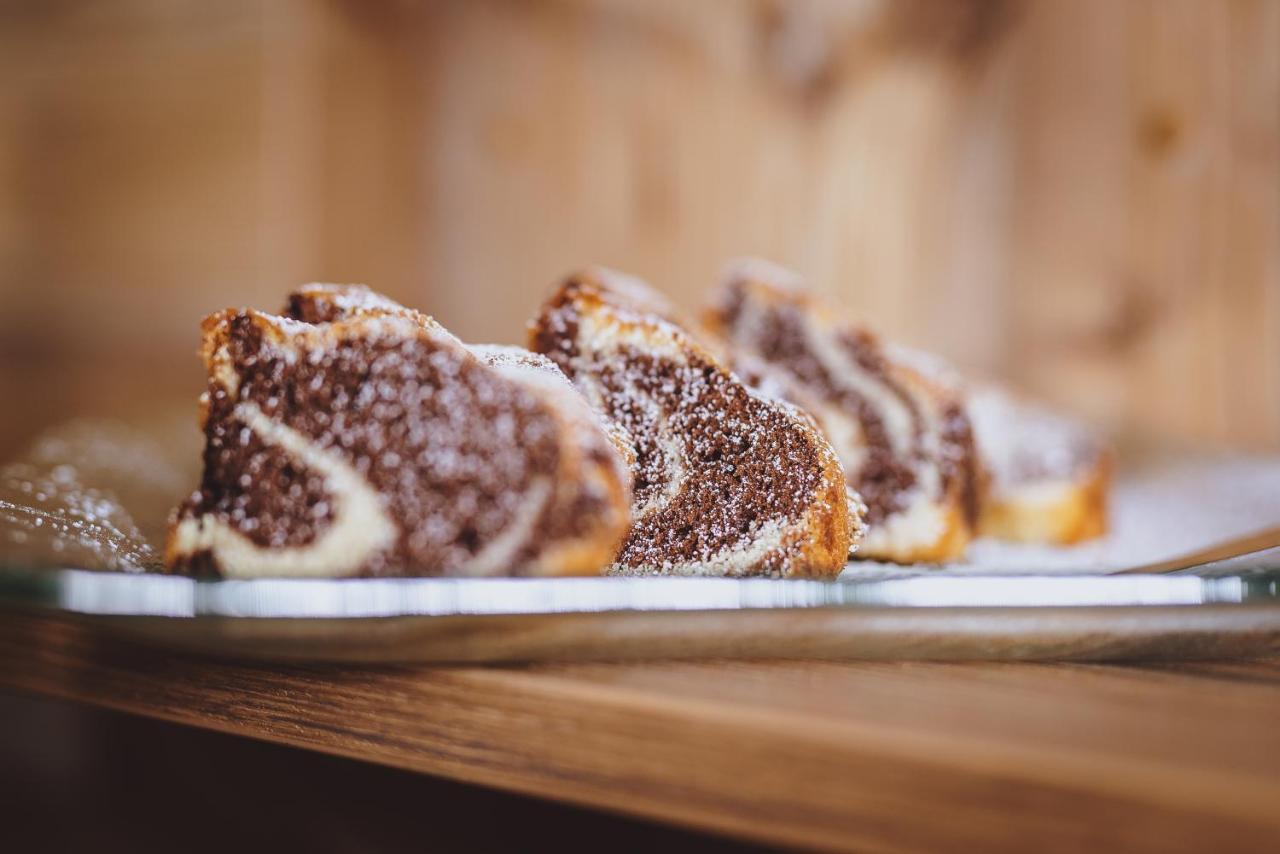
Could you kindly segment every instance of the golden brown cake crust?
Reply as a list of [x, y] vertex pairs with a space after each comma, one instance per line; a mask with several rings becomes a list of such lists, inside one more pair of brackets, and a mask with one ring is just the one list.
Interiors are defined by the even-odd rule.
[[1082, 473], [1078, 479], [1063, 484], [1053, 497], [1047, 498], [1011, 495], [992, 498], [985, 506], [980, 525], [980, 534], [1010, 541], [1068, 546], [1105, 536], [1108, 530], [1108, 499], [1112, 477], [1112, 463], [1109, 455], [1101, 456], [1090, 470]]

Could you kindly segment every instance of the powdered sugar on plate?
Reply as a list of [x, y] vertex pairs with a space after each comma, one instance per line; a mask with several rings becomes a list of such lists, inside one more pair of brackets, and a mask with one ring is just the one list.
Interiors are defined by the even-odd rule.
[[74, 421], [46, 432], [22, 457], [0, 468], [0, 563], [12, 565], [52, 566], [137, 572], [159, 566], [166, 514], [187, 487], [190, 476], [184, 459], [196, 460], [195, 450], [179, 440], [177, 450], [169, 439], [180, 435], [167, 420], [154, 431], [142, 431], [114, 421]]

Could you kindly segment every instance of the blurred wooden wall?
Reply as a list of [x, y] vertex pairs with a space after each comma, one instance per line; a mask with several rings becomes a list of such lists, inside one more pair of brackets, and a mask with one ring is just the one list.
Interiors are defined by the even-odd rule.
[[439, 0], [435, 2], [122, 0], [111, 4], [5, 2], [0, 11], [0, 455], [10, 452], [46, 422], [74, 414], [143, 411], [195, 398], [201, 375], [192, 355], [199, 316], [224, 305], [276, 306], [287, 287], [307, 279], [362, 280], [426, 309], [467, 339], [520, 340], [522, 322], [559, 274], [597, 261], [636, 271], [692, 309], [727, 257], [759, 253], [793, 266], [890, 334], [1021, 386], [1121, 432], [1280, 449], [1280, 3], [1273, 0], [939, 0], [686, 3], [681, 0]]

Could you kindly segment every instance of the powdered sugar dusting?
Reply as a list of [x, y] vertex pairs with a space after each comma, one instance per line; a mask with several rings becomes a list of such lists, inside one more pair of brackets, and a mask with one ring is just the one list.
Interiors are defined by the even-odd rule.
[[803, 293], [805, 288], [803, 279], [796, 273], [774, 262], [756, 257], [744, 257], [731, 260], [726, 266], [722, 276], [722, 281], [729, 283], [756, 281], [766, 283], [773, 287], [797, 294]]
[[1042, 407], [1019, 399], [994, 386], [984, 386], [971, 390], [968, 406], [979, 448], [992, 475], [992, 489], [1002, 491], [1033, 481], [1069, 480], [1084, 475], [1096, 465], [1104, 450], [1101, 441], [1082, 425]]
[[46, 566], [63, 566], [120, 571], [139, 571], [157, 568], [167, 506], [182, 493], [186, 472], [174, 460], [173, 450], [150, 435], [117, 422], [77, 421], [53, 430], [37, 441], [25, 455], [0, 469], [0, 562]]
[[[405, 307], [364, 285], [351, 284], [311, 283], [301, 287], [290, 296], [290, 312], [296, 319], [314, 323], [336, 320], [362, 314], [392, 314], [415, 315], [419, 313]], [[309, 303], [312, 308], [322, 307], [321, 316], [297, 309], [305, 303]]]

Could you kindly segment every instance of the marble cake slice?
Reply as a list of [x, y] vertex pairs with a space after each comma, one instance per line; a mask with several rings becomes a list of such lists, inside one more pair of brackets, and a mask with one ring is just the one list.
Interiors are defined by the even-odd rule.
[[229, 310], [205, 319], [203, 353], [210, 383], [202, 401], [204, 469], [199, 489], [175, 511], [165, 551], [170, 570], [228, 577], [470, 576], [595, 574], [611, 561], [629, 522], [630, 472], [613, 439], [563, 378], [547, 370], [497, 365], [469, 349], [430, 318], [367, 292], [345, 294], [380, 309], [293, 320], [249, 310]]
[[763, 261], [744, 261], [731, 266], [703, 321], [721, 340], [735, 368], [764, 391], [791, 401], [814, 417], [839, 454], [850, 486], [865, 501], [867, 531], [857, 557], [898, 562], [943, 562], [961, 558], [975, 533], [985, 480], [960, 384], [912, 355], [885, 345], [873, 332], [837, 314], [808, 293], [794, 274]]
[[602, 269], [570, 277], [542, 307], [530, 325], [531, 347], [554, 361], [597, 410], [629, 432], [636, 450], [632, 524], [613, 567], [615, 573], [787, 577], [832, 577], [842, 569], [861, 522], [851, 508], [838, 458], [810, 419], [791, 406], [756, 394], [742, 383], [674, 319], [666, 303], [640, 282]]

